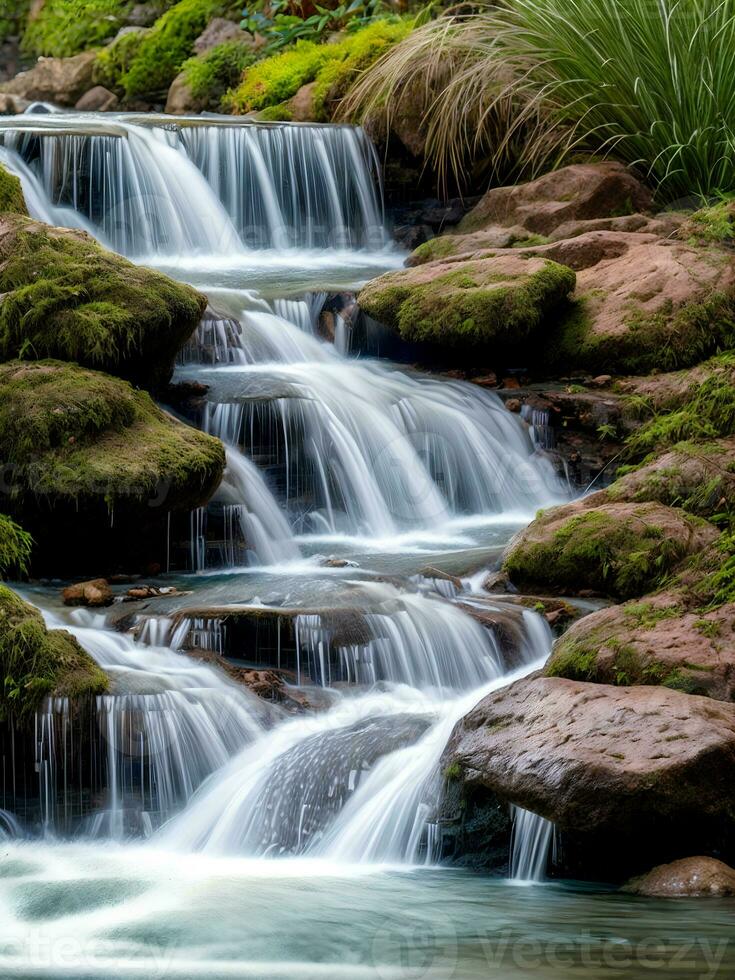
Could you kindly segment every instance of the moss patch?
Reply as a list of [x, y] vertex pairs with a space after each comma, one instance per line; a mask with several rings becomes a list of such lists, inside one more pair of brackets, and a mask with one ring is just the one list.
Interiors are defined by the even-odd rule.
[[245, 69], [252, 65], [257, 57], [252, 48], [234, 39], [216, 46], [204, 54], [186, 61], [183, 68], [186, 80], [193, 97], [206, 107], [212, 109], [218, 109], [226, 92], [238, 84]]
[[340, 45], [322, 45], [303, 40], [297, 42], [294, 46], [270, 58], [265, 59], [246, 71], [242, 84], [225, 98], [225, 107], [237, 115], [264, 109], [286, 101], [296, 94], [300, 87], [313, 81], [329, 60], [341, 58]]
[[360, 306], [368, 315], [394, 329], [406, 340], [439, 343], [443, 345], [476, 347], [492, 343], [493, 349], [521, 347], [574, 288], [575, 276], [571, 269], [547, 260], [517, 257], [511, 254], [494, 259], [429, 265], [389, 274], [372, 281], [359, 294]]
[[120, 375], [145, 386], [155, 386], [168, 381], [176, 352], [193, 332], [207, 304], [203, 295], [160, 274], [135, 265], [103, 249], [84, 233], [49, 228], [31, 220], [4, 215], [0, 223], [0, 293], [6, 294], [0, 310], [0, 359], [57, 357]]
[[0, 166], [0, 212], [9, 212], [23, 215], [27, 215], [27, 209], [21, 186], [20, 180], [16, 177]]
[[132, 0], [122, 3], [117, 0], [46, 0], [28, 24], [23, 37], [23, 49], [32, 54], [59, 57], [68, 57], [102, 44], [113, 37], [124, 24], [127, 15], [133, 5]]
[[48, 695], [75, 698], [89, 697], [103, 693], [109, 688], [106, 675], [70, 634], [59, 630], [47, 631], [40, 612], [7, 587], [0, 585], [0, 673], [2, 680], [0, 691], [0, 721], [11, 717], [20, 722], [27, 722]]

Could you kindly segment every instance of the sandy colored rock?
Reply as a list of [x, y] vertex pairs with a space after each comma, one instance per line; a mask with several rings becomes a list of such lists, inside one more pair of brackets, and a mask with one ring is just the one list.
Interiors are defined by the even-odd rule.
[[484, 698], [455, 728], [441, 763], [458, 767], [466, 784], [483, 786], [507, 800], [554, 821], [561, 830], [602, 834], [637, 834], [641, 846], [658, 836], [704, 828], [705, 824], [729, 819], [735, 807], [735, 706], [658, 687], [620, 687], [576, 682], [560, 678], [532, 677]]
[[22, 114], [30, 106], [31, 102], [18, 96], [13, 95], [0, 92], [0, 115], [15, 115]]
[[503, 566], [515, 586], [522, 592], [560, 592], [572, 595], [588, 589], [620, 598], [630, 598], [652, 590], [667, 572], [688, 556], [700, 551], [718, 537], [719, 532], [711, 525], [680, 510], [654, 503], [635, 504], [623, 502], [610, 503], [603, 492], [569, 504], [545, 510], [511, 542]]
[[631, 880], [621, 889], [626, 893], [653, 898], [735, 897], [735, 869], [714, 858], [706, 856], [698, 856], [681, 859], [674, 862], [656, 867], [646, 874]]
[[575, 276], [570, 269], [542, 258], [522, 257], [512, 251], [495, 257], [466, 263], [436, 262], [414, 268], [389, 273], [370, 282], [359, 293], [358, 299], [361, 309], [375, 319], [398, 332], [404, 340], [437, 343], [451, 347], [475, 347], [492, 344], [493, 351], [524, 348], [529, 338], [543, 325], [544, 321], [566, 298], [574, 288]]
[[314, 107], [314, 91], [316, 87], [316, 82], [312, 82], [300, 87], [296, 93], [290, 100], [288, 104], [291, 111], [291, 117], [294, 122], [309, 122], [315, 120]]
[[195, 41], [193, 46], [195, 54], [200, 55], [225, 42], [236, 41], [250, 47], [254, 47], [254, 40], [253, 35], [241, 29], [237, 23], [217, 16], [211, 20], [203, 32]]
[[71, 585], [64, 589], [62, 595], [64, 604], [68, 606], [78, 606], [99, 607], [111, 605], [113, 601], [113, 593], [106, 579], [101, 578]]
[[548, 235], [565, 222], [615, 217], [650, 210], [652, 198], [650, 192], [621, 164], [613, 162], [572, 165], [549, 173], [534, 181], [513, 186], [491, 189], [462, 221], [458, 229], [460, 233], [471, 232], [489, 225], [509, 226], [518, 225], [540, 235]]
[[637, 685], [661, 685], [672, 689], [725, 701], [735, 701], [735, 604], [729, 603], [709, 612], [689, 611], [683, 607], [682, 594], [662, 593], [633, 602], [597, 611], [577, 622], [558, 640], [544, 674], [575, 680], [622, 686]]
[[96, 111], [105, 112], [112, 111], [117, 108], [119, 101], [118, 97], [112, 92], [103, 86], [99, 85], [94, 87], [84, 94], [77, 102], [75, 108], [81, 112]]
[[177, 115], [198, 114], [204, 107], [205, 101], [194, 96], [187, 80], [186, 72], [181, 72], [174, 79], [169, 88], [164, 112], [168, 114]]
[[94, 68], [97, 57], [97, 51], [88, 51], [70, 58], [40, 58], [33, 68], [18, 75], [12, 80], [1, 87], [0, 91], [31, 101], [46, 101], [56, 103], [62, 106], [74, 106], [84, 93], [92, 89]]

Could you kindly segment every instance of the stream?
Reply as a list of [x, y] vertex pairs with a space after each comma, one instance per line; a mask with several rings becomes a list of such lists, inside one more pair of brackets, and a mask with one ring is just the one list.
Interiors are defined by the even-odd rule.
[[[0, 121], [0, 162], [20, 177], [34, 218], [87, 230], [108, 247], [204, 291], [211, 307], [179, 359], [174, 382], [206, 386], [206, 394], [184, 419], [226, 443], [226, 474], [209, 507], [193, 514], [186, 556], [174, 558], [159, 582], [177, 589], [118, 630], [108, 614], [63, 608], [57, 588], [18, 586], [23, 596], [41, 608], [49, 626], [69, 629], [111, 677], [111, 693], [98, 699], [91, 737], [81, 747], [64, 700], [50, 701], [35, 719], [40, 810], [35, 816], [0, 812], [0, 975], [20, 978], [229, 977], [397, 980], [503, 978], [723, 977], [735, 974], [731, 908], [725, 903], [634, 899], [604, 887], [544, 880], [554, 829], [535, 815], [517, 810], [507, 878], [444, 865], [436, 811], [442, 792], [441, 756], [455, 724], [484, 696], [541, 667], [551, 651], [552, 632], [539, 614], [483, 589], [483, 570], [496, 566], [505, 545], [539, 508], [569, 498], [528, 428], [488, 390], [379, 359], [346, 294], [405, 260], [385, 230], [376, 157], [364, 133], [352, 127], [239, 123], [229, 118], [33, 113]], [[257, 697], [212, 663], [186, 656], [192, 649], [226, 657], [234, 667], [281, 669], [295, 698], [304, 697], [315, 710], [295, 711]], [[82, 770], [89, 785], [83, 794], [74, 783]]]

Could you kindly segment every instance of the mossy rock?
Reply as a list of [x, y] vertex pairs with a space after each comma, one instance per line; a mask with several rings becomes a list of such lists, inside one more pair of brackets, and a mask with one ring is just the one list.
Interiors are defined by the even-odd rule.
[[0, 673], [3, 683], [0, 689], [0, 722], [10, 718], [20, 723], [28, 722], [47, 696], [53, 696], [83, 699], [104, 693], [108, 688], [108, 680], [105, 674], [70, 633], [60, 630], [47, 630], [40, 612], [4, 585], [0, 585]]
[[192, 102], [212, 111], [218, 110], [225, 94], [239, 83], [245, 70], [253, 64], [258, 57], [252, 46], [237, 40], [228, 40], [212, 48], [203, 54], [186, 61], [182, 69], [184, 80], [188, 88]]
[[543, 512], [512, 543], [503, 567], [517, 588], [523, 592], [542, 590], [573, 595], [584, 589], [624, 599], [639, 596], [656, 588], [684, 558], [702, 549], [717, 537], [716, 529], [702, 520], [688, 515], [679, 510], [655, 504], [603, 503], [598, 507], [584, 500]]
[[724, 605], [717, 610], [704, 613], [685, 609], [685, 600], [680, 594], [668, 592], [596, 612], [573, 625], [556, 643], [551, 657], [544, 671], [547, 676], [563, 677], [573, 680], [625, 686], [638, 685], [658, 685], [688, 693], [728, 701], [735, 700], [735, 604]]
[[221, 442], [173, 419], [156, 406], [148, 394], [119, 379], [59, 361], [15, 362], [0, 365], [0, 451], [5, 462], [9, 512], [32, 534], [36, 544], [32, 568], [61, 572], [103, 572], [129, 557], [130, 563], [165, 559], [167, 521], [171, 513], [185, 513], [205, 503], [221, 480], [225, 459]]
[[550, 261], [507, 253], [493, 258], [464, 262], [437, 262], [387, 274], [368, 283], [359, 293], [360, 308], [369, 316], [394, 330], [406, 341], [440, 344], [448, 347], [489, 348], [493, 353], [525, 350], [528, 339], [537, 334], [546, 320], [574, 289], [575, 275], [571, 269]]
[[27, 208], [20, 181], [16, 176], [11, 174], [4, 168], [0, 165], [0, 212], [9, 212], [22, 215], [27, 215]]
[[105, 250], [84, 232], [49, 227], [25, 217], [3, 214], [0, 218], [0, 358], [6, 360], [18, 357], [59, 358], [116, 374], [144, 387], [156, 387], [169, 381], [176, 354], [195, 329], [206, 306], [206, 298], [193, 289]]

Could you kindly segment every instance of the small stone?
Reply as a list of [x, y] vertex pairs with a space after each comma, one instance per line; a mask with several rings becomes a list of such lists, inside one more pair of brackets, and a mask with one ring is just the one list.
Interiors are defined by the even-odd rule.
[[70, 606], [103, 607], [113, 603], [113, 594], [106, 579], [101, 578], [71, 585], [63, 590], [62, 597], [65, 605]]
[[633, 879], [623, 886], [622, 891], [632, 894], [648, 897], [677, 898], [708, 897], [735, 897], [735, 870], [717, 859], [705, 855], [678, 860], [668, 864], [657, 866], [646, 874]]
[[596, 377], [592, 379], [589, 383], [591, 386], [598, 387], [604, 387], [608, 385], [612, 380], [612, 376], [608, 374], [604, 374]]
[[515, 413], [519, 413], [521, 409], [521, 400], [514, 398], [512, 398], [505, 402], [505, 407], [510, 411]]
[[75, 108], [79, 111], [85, 112], [92, 111], [98, 111], [103, 112], [112, 111], [117, 107], [119, 102], [118, 98], [114, 93], [102, 86], [97, 85], [84, 94], [77, 102]]

